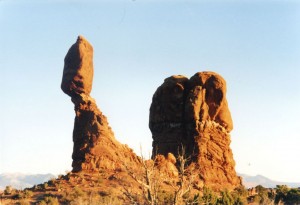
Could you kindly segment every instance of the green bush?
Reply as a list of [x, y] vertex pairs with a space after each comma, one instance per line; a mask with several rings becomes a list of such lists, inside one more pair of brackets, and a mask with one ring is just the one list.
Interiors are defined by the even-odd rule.
[[29, 190], [28, 191], [27, 189], [23, 191], [23, 198], [27, 199], [33, 196], [33, 192]]
[[300, 190], [295, 188], [289, 188], [285, 185], [277, 185], [276, 189], [275, 204], [278, 204], [282, 202], [285, 204], [293, 205], [296, 204], [300, 204]]
[[248, 195], [248, 193], [247, 188], [246, 190], [244, 186], [241, 186], [237, 187], [232, 193], [231, 191], [231, 195], [232, 197], [234, 202], [232, 203], [235, 205], [247, 205], [248, 203], [247, 199]]
[[270, 196], [270, 191], [266, 188], [260, 185], [259, 185], [255, 187], [257, 194], [254, 198], [254, 202], [264, 205], [265, 204], [270, 204], [273, 200], [273, 198], [271, 194]]
[[36, 204], [39, 205], [47, 205], [47, 202], [44, 200], [43, 200], [38, 203]]
[[[97, 205], [108, 204], [119, 205], [124, 204], [124, 202], [116, 197], [114, 196], [115, 197], [108, 195], [102, 196], [97, 192], [88, 192], [90, 193], [84, 192], [78, 188], [76, 188], [73, 192], [64, 196], [63, 197], [64, 204], [77, 205]], [[52, 204], [55, 205], [57, 204]]]
[[20, 191], [12, 197], [14, 198], [12, 199], [28, 199], [32, 197], [33, 196], [33, 192], [27, 189], [23, 190], [25, 191]]
[[59, 202], [57, 198], [51, 197], [49, 197], [45, 200], [47, 200], [47, 204], [50, 205], [59, 205]]
[[247, 190], [243, 187], [239, 187], [230, 193], [227, 189], [219, 193], [221, 195], [219, 195], [210, 189], [211, 188], [204, 187], [202, 195], [198, 194], [194, 195], [194, 197], [188, 201], [188, 204], [192, 204], [203, 205], [203, 204], [208, 205], [246, 205], [248, 204], [247, 199], [248, 194]]
[[10, 186], [6, 186], [4, 192], [5, 195], [11, 195], [15, 193], [15, 190]]
[[48, 187], [49, 186], [47, 182], [45, 182], [42, 186], [43, 189], [47, 189]]
[[203, 204], [213, 205], [217, 203], [218, 198], [216, 194], [209, 188], [208, 187], [204, 187], [203, 191], [203, 195], [201, 199], [201, 202], [205, 203]]
[[51, 178], [48, 182], [48, 185], [53, 186], [56, 184], [56, 179], [55, 178]]
[[275, 204], [277, 204], [281, 202], [282, 200], [282, 202], [285, 201], [287, 194], [289, 190], [289, 188], [285, 185], [278, 185], [277, 184], [276, 189]]
[[74, 191], [73, 193], [75, 198], [84, 197], [86, 194], [83, 190], [78, 187], [76, 187], [75, 186]]
[[87, 195], [87, 193], [83, 191], [83, 190], [78, 187], [75, 187], [72, 192], [65, 192], [62, 194], [63, 196], [62, 200], [66, 202], [67, 203], [72, 201], [76, 201], [74, 200], [81, 198], [85, 198]]
[[222, 197], [218, 198], [217, 203], [219, 205], [233, 205], [234, 203], [234, 201], [231, 195], [228, 191], [229, 190], [226, 190], [221, 192], [221, 196]]
[[298, 189], [292, 188], [294, 189], [291, 189], [287, 192], [286, 199], [283, 201], [287, 204], [300, 204], [300, 190]]
[[17, 203], [20, 205], [30, 205], [30, 202], [26, 199], [22, 199]]
[[43, 200], [38, 203], [38, 205], [58, 205], [60, 204], [57, 198], [55, 197], [49, 196], [47, 196], [43, 199], [45, 200]]

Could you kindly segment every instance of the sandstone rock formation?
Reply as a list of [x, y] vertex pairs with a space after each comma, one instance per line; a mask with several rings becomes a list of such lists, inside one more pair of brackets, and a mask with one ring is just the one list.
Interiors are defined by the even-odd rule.
[[73, 133], [73, 140], [74, 144], [72, 157], [73, 159], [72, 168], [73, 166], [73, 172], [86, 171], [96, 171], [100, 169], [112, 170], [121, 169], [126, 163], [131, 164], [135, 164], [139, 163], [139, 159], [127, 145], [122, 145], [116, 140], [115, 140], [113, 132], [108, 123], [107, 119], [98, 108], [94, 99], [90, 95], [92, 87], [93, 75], [93, 49], [90, 43], [80, 35], [76, 42], [69, 50], [65, 58], [65, 63], [61, 87], [63, 91], [71, 97], [71, 99], [75, 106], [75, 114], [76, 114]]
[[[232, 129], [232, 122], [226, 99], [226, 84], [224, 79], [216, 73], [208, 72], [196, 73], [191, 79], [181, 76], [171, 76], [159, 87], [153, 97], [153, 101], [150, 110], [150, 121], [149, 125], [153, 135], [153, 161], [149, 160], [146, 164], [154, 165], [160, 175], [164, 175], [172, 182], [178, 180], [180, 174], [175, 166], [179, 164], [176, 159], [181, 148], [183, 146], [188, 156], [192, 156], [191, 170], [197, 170], [199, 177], [193, 181], [199, 191], [202, 183], [215, 189], [222, 188], [234, 188], [242, 183], [236, 175], [234, 168], [234, 162], [230, 146], [230, 138], [229, 133]], [[106, 118], [98, 108], [94, 99], [90, 96], [93, 78], [93, 49], [90, 43], [80, 35], [76, 42], [69, 50], [65, 58], [65, 62], [61, 88], [71, 99], [75, 106], [75, 118], [73, 134], [73, 140], [74, 144], [72, 158], [73, 173], [80, 172], [96, 174], [105, 172], [105, 180], [128, 187], [134, 184], [136, 190], [142, 190], [140, 181], [144, 180], [145, 170], [144, 161], [133, 153], [131, 149], [116, 140]], [[172, 189], [167, 183], [161, 186], [167, 189]]]
[[168, 77], [161, 86], [155, 91], [150, 109], [150, 116], [149, 125], [153, 138], [153, 158], [158, 154], [167, 155], [172, 152], [176, 157], [180, 151], [181, 147], [185, 148], [187, 156], [191, 156], [191, 160], [198, 165], [201, 177], [205, 184], [217, 189], [219, 187], [233, 188], [241, 184], [241, 180], [237, 176], [234, 168], [235, 164], [230, 146], [230, 137], [229, 133], [233, 127], [231, 116], [226, 98], [226, 82], [221, 76], [213, 72], [199, 72], [189, 79], [181, 75]]
[[63, 76], [61, 87], [64, 93], [65, 93], [71, 97], [74, 97], [82, 93], [89, 95], [91, 91], [92, 87], [93, 75], [94, 70], [93, 69], [93, 48], [89, 42], [83, 37], [79, 36], [76, 43], [72, 45], [67, 54], [64, 61], [65, 61]]

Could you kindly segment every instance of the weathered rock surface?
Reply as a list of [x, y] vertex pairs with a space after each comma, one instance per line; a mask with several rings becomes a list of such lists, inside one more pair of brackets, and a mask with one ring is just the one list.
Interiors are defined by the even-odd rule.
[[112, 170], [120, 169], [124, 168], [124, 164], [135, 164], [139, 163], [139, 159], [128, 146], [120, 143], [115, 139], [114, 134], [108, 123], [107, 119], [97, 107], [95, 101], [90, 96], [81, 95], [80, 97], [71, 100], [75, 103], [75, 111], [76, 115], [75, 120], [73, 134], [73, 139], [74, 145], [72, 157], [73, 159], [72, 168], [73, 166], [73, 172], [77, 172], [82, 170], [91, 171], [96, 171], [101, 169]]
[[150, 108], [150, 120], [149, 125], [153, 135], [153, 155], [160, 154], [166, 155], [170, 152], [173, 153], [177, 153], [180, 145], [184, 140], [184, 136], [185, 132], [183, 128], [184, 111], [185, 91], [185, 87], [188, 80], [185, 76], [172, 76], [164, 80], [164, 84], [160, 86], [154, 94], [152, 104]]
[[89, 95], [91, 91], [92, 87], [93, 75], [94, 72], [93, 67], [93, 48], [91, 44], [83, 37], [79, 36], [75, 44], [72, 45], [67, 54], [64, 61], [65, 61], [62, 81], [61, 86], [62, 91], [71, 97], [73, 97], [82, 93]]
[[224, 127], [228, 132], [233, 129], [233, 125], [226, 97], [226, 83], [224, 79], [219, 75], [213, 72], [199, 72], [194, 75], [189, 81], [187, 88], [188, 89], [187, 94], [185, 114], [185, 121], [204, 121], [209, 120], [214, 121], [218, 123]]
[[92, 89], [93, 71], [93, 49], [89, 42], [81, 36], [79, 36], [76, 43], [70, 48], [65, 58], [65, 63], [61, 87], [63, 91], [71, 97], [71, 99], [75, 106], [75, 114], [76, 114], [73, 133], [73, 140], [74, 144], [72, 157], [73, 159], [72, 168], [73, 166], [73, 172], [86, 171], [96, 171], [100, 169], [115, 170], [124, 168], [124, 164], [133, 164], [137, 165], [139, 163], [139, 159], [127, 145], [122, 145], [116, 140], [115, 140], [113, 132], [108, 123], [107, 119], [98, 108], [94, 99], [89, 95]]
[[191, 156], [192, 162], [196, 162], [199, 168], [199, 172], [205, 184], [215, 188], [222, 187], [233, 188], [241, 184], [241, 180], [237, 176], [234, 168], [235, 164], [230, 146], [230, 137], [229, 133], [232, 129], [233, 125], [226, 97], [226, 82], [221, 76], [213, 72], [199, 72], [189, 79], [183, 76], [172, 76], [166, 79], [163, 84], [159, 87], [153, 96], [150, 112], [149, 126], [153, 137], [153, 158], [158, 154], [167, 155], [172, 152], [176, 157], [183, 145], [188, 156]]

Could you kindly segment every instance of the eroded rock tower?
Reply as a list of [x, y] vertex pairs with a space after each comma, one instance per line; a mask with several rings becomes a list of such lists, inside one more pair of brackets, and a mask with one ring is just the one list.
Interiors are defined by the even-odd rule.
[[72, 168], [73, 166], [73, 172], [86, 171], [97, 171], [100, 169], [106, 169], [115, 170], [123, 167], [125, 163], [136, 164], [139, 162], [137, 157], [129, 147], [120, 143], [115, 139], [114, 134], [108, 123], [107, 119], [98, 108], [94, 99], [90, 95], [92, 87], [93, 75], [94, 71], [93, 66], [93, 48], [89, 42], [83, 37], [79, 36], [75, 44], [73, 44], [66, 55], [61, 88], [63, 92], [70, 96], [75, 106], [75, 114], [76, 114], [73, 133], [73, 140], [74, 144], [72, 157], [73, 159]]
[[191, 156], [191, 161], [198, 165], [199, 173], [204, 183], [216, 188], [221, 187], [226, 187], [230, 188], [235, 187], [241, 184], [241, 180], [237, 175], [234, 168], [235, 164], [230, 146], [230, 136], [229, 132], [233, 129], [233, 124], [226, 97], [226, 82], [221, 76], [213, 72], [199, 72], [189, 79], [181, 75], [168, 77], [162, 85], [158, 88], [153, 96], [152, 103], [150, 109], [150, 117], [149, 126], [152, 133], [153, 141], [153, 158], [158, 154], [166, 155], [171, 153], [177, 156], [183, 146], [188, 157]]

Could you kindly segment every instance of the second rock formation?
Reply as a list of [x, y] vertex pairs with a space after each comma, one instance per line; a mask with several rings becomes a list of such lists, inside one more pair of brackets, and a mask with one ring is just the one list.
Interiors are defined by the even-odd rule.
[[149, 125], [153, 138], [153, 159], [158, 153], [167, 156], [169, 152], [178, 157], [183, 147], [187, 156], [191, 156], [191, 161], [197, 164], [199, 168], [199, 173], [204, 182], [217, 189], [219, 187], [226, 187], [230, 189], [241, 184], [240, 178], [237, 176], [234, 168], [235, 164], [230, 146], [230, 137], [229, 132], [233, 129], [233, 124], [226, 97], [226, 82], [221, 76], [213, 72], [199, 72], [189, 79], [181, 75], [168, 77], [161, 86], [155, 91], [150, 109], [150, 120]]

